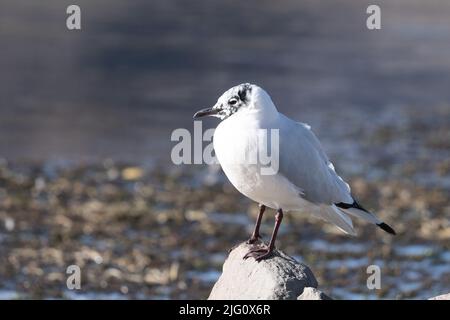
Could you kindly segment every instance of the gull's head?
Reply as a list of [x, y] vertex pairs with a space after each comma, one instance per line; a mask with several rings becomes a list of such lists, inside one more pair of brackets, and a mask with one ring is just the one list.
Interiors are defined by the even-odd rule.
[[244, 83], [231, 88], [220, 96], [216, 104], [212, 107], [203, 109], [195, 113], [193, 117], [195, 119], [207, 116], [212, 116], [220, 118], [222, 120], [226, 119], [235, 114], [240, 112], [251, 111], [261, 111], [276, 110], [274, 105], [270, 97], [263, 89], [256, 85], [248, 83]]

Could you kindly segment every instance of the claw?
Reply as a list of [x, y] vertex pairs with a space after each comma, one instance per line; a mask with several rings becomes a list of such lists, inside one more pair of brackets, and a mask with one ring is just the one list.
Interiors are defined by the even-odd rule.
[[251, 257], [255, 259], [258, 263], [259, 262], [271, 256], [272, 254], [272, 249], [271, 251], [267, 246], [261, 248], [251, 249], [244, 257], [244, 259], [247, 259]]

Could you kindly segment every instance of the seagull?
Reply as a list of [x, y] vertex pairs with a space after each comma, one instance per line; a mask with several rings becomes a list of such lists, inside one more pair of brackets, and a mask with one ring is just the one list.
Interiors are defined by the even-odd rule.
[[[241, 193], [259, 204], [259, 212], [253, 232], [247, 243], [256, 244], [260, 237], [260, 223], [267, 207], [276, 210], [275, 223], [269, 245], [253, 246], [243, 259], [252, 257], [258, 262], [272, 256], [278, 231], [283, 218], [283, 212], [294, 211], [310, 213], [335, 225], [346, 234], [356, 236], [350, 216], [357, 217], [376, 225], [388, 233], [395, 235], [395, 231], [389, 226], [359, 204], [352, 195], [349, 185], [336, 173], [335, 169], [309, 125], [291, 119], [279, 112], [266, 91], [257, 85], [245, 83], [231, 88], [221, 95], [213, 107], [200, 110], [194, 114], [193, 119], [212, 116], [222, 119], [214, 132], [213, 145], [216, 157], [231, 184]], [[278, 155], [272, 172], [258, 159], [258, 155], [269, 154]], [[278, 133], [270, 143], [259, 143], [261, 132], [267, 132], [267, 137], [269, 131]]]

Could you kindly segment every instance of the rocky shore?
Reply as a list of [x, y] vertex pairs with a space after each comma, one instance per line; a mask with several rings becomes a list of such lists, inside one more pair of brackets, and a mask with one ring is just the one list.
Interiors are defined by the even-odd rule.
[[[0, 163], [0, 251], [3, 257], [0, 266], [0, 298], [79, 298], [206, 299], [220, 275], [229, 249], [249, 237], [257, 212], [257, 206], [240, 196], [218, 171], [205, 168], [177, 168], [172, 170], [118, 163], [108, 161], [83, 165], [67, 165]], [[450, 207], [447, 190], [440, 187], [429, 188], [397, 179], [369, 181], [351, 178], [351, 186], [362, 201], [395, 226], [399, 235], [390, 238], [367, 224], [357, 223], [358, 236], [354, 238], [343, 235], [332, 226], [302, 214], [287, 214], [280, 231], [278, 245], [279, 249], [312, 268], [321, 290], [335, 299], [427, 298], [448, 292], [450, 287], [449, 252], [450, 227], [448, 217]], [[367, 265], [378, 264], [382, 271], [382, 286], [380, 290], [367, 290]], [[66, 285], [68, 266], [74, 264], [81, 268], [81, 290], [69, 290]], [[273, 219], [269, 210], [262, 224], [262, 235], [266, 238], [270, 235]]]

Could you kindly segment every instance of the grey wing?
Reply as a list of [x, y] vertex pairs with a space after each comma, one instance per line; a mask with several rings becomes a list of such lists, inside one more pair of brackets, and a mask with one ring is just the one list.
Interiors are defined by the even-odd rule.
[[329, 160], [322, 148], [320, 143], [314, 134], [307, 125], [293, 121], [288, 118], [283, 116], [286, 119], [282, 121], [285, 125], [280, 129], [280, 152], [279, 173], [286, 177], [290, 182], [303, 191], [303, 198], [311, 202], [318, 204], [330, 204], [342, 202], [347, 203], [353, 203], [350, 188], [336, 173], [332, 164]]

